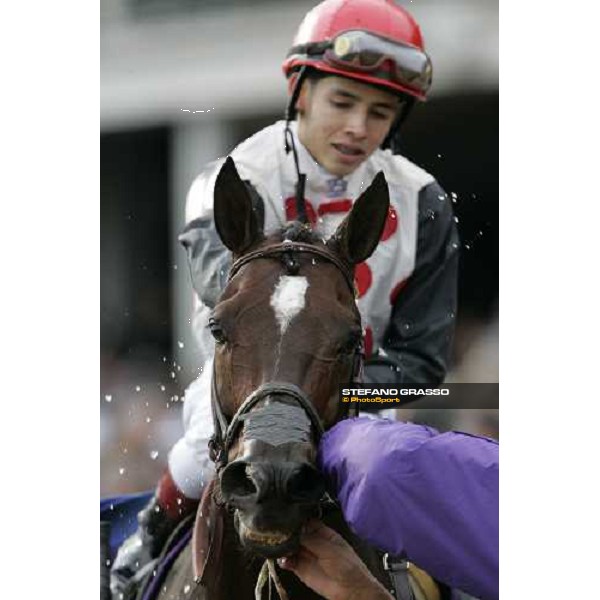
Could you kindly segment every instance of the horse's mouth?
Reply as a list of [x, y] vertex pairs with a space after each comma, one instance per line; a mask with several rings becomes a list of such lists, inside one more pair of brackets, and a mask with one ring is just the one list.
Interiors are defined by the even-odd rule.
[[243, 545], [254, 553], [262, 556], [266, 558], [276, 558], [289, 555], [293, 553], [297, 550], [299, 543], [299, 533], [286, 533], [275, 531], [257, 531], [246, 526], [240, 518], [238, 531], [240, 539]]

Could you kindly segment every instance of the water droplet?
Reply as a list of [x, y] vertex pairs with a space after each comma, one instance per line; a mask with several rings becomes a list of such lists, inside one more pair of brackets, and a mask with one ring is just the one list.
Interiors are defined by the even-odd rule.
[[178, 268], [179, 267], [175, 264], [173, 267], [174, 270], [177, 270]]
[[460, 246], [456, 243], [452, 243], [452, 248], [456, 249], [457, 248]]
[[119, 474], [122, 475], [125, 473], [125, 468], [121, 468], [123, 467], [119, 468]]
[[105, 562], [106, 566], [110, 566], [111, 562], [110, 559], [107, 559]]
[[442, 154], [437, 154], [438, 159], [439, 158], [442, 158]]
[[468, 251], [471, 247], [469, 244], [465, 243], [465, 247]]
[[163, 362], [166, 362], [167, 359], [166, 356], [163, 356], [162, 358]]
[[443, 201], [445, 201], [447, 198], [447, 196], [445, 195], [438, 195], [438, 200]]
[[141, 390], [141, 385], [140, 387], [139, 385], [135, 387], [135, 391], [138, 392], [142, 391]]
[[150, 423], [152, 419], [150, 418], [152, 417], [146, 417], [146, 422], [149, 423]]
[[173, 380], [176, 376], [175, 372], [171, 371], [170, 375]]
[[184, 348], [184, 343], [180, 341], [178, 341], [178, 346], [180, 349]]
[[183, 590], [186, 594], [190, 592], [191, 587], [190, 585], [186, 585]]
[[154, 450], [150, 452], [150, 457], [152, 460], [156, 460], [158, 458], [159, 454], [159, 452], [155, 450]]
[[182, 504], [182, 500], [181, 498], [177, 498], [177, 504], [180, 505]]
[[179, 396], [178, 395], [174, 395], [172, 398], [173, 402], [177, 402], [179, 400]]
[[111, 402], [112, 400], [112, 395], [105, 395], [105, 401], [107, 402]]
[[455, 215], [454, 219], [457, 224], [459, 222], [459, 218], [456, 216]]
[[177, 371], [181, 371], [181, 366], [179, 365], [177, 365]]
[[164, 385], [160, 385], [160, 390], [164, 392], [165, 390], [166, 392], [166, 387]]

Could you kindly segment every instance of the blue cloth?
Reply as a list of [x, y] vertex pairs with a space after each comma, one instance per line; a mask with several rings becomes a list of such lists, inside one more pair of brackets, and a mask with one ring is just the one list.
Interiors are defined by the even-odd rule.
[[425, 426], [379, 419], [358, 418], [342, 421], [324, 435], [319, 452], [319, 459], [322, 470], [332, 481], [347, 522], [356, 534], [376, 547], [395, 555], [404, 555], [439, 581], [484, 600], [498, 599], [498, 561], [499, 529], [498, 525], [499, 447], [496, 441], [459, 432], [442, 433]]
[[146, 492], [142, 493], [107, 498], [101, 499], [100, 506], [100, 521], [111, 523], [110, 524], [109, 553], [111, 561], [114, 558], [118, 549], [125, 539], [135, 532], [138, 526], [137, 519], [137, 513], [148, 504], [148, 503], [154, 492]]

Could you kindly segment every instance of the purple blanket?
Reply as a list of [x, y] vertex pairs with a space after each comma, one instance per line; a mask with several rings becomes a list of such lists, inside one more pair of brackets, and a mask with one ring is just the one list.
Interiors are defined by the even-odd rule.
[[356, 534], [378, 548], [394, 554], [403, 554], [438, 580], [484, 600], [498, 599], [498, 484], [499, 476], [498, 443], [489, 439], [456, 432], [441, 434], [432, 428], [406, 423], [359, 418], [340, 422], [323, 437], [320, 449], [321, 467], [333, 482], [346, 519]]

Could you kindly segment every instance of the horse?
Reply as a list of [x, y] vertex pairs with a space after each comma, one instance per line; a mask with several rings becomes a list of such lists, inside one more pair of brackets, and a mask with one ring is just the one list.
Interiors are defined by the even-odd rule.
[[368, 189], [362, 193], [333, 235], [324, 240], [303, 223], [293, 222], [275, 233], [265, 234], [260, 212], [245, 183], [241, 180], [232, 158], [227, 158], [214, 183], [214, 222], [218, 236], [233, 256], [228, 282], [213, 311], [208, 325], [215, 340], [212, 385], [212, 404], [215, 432], [209, 448], [216, 465], [216, 476], [206, 488], [194, 521], [181, 526], [163, 552], [169, 568], [153, 575], [136, 597], [140, 600], [152, 597], [148, 589], [154, 585], [157, 600], [188, 598], [212, 600], [253, 600], [261, 597], [260, 582], [274, 583], [280, 598], [321, 599], [290, 572], [278, 570], [272, 559], [292, 554], [298, 547], [302, 525], [315, 516], [340, 533], [352, 546], [378, 580], [389, 589], [392, 585], [378, 553], [362, 543], [348, 528], [316, 465], [318, 441], [323, 432], [348, 415], [349, 408], [340, 401], [339, 387], [360, 378], [362, 366], [362, 321], [355, 301], [354, 266], [370, 257], [378, 244], [389, 210], [388, 188], [383, 173], [378, 174]]

